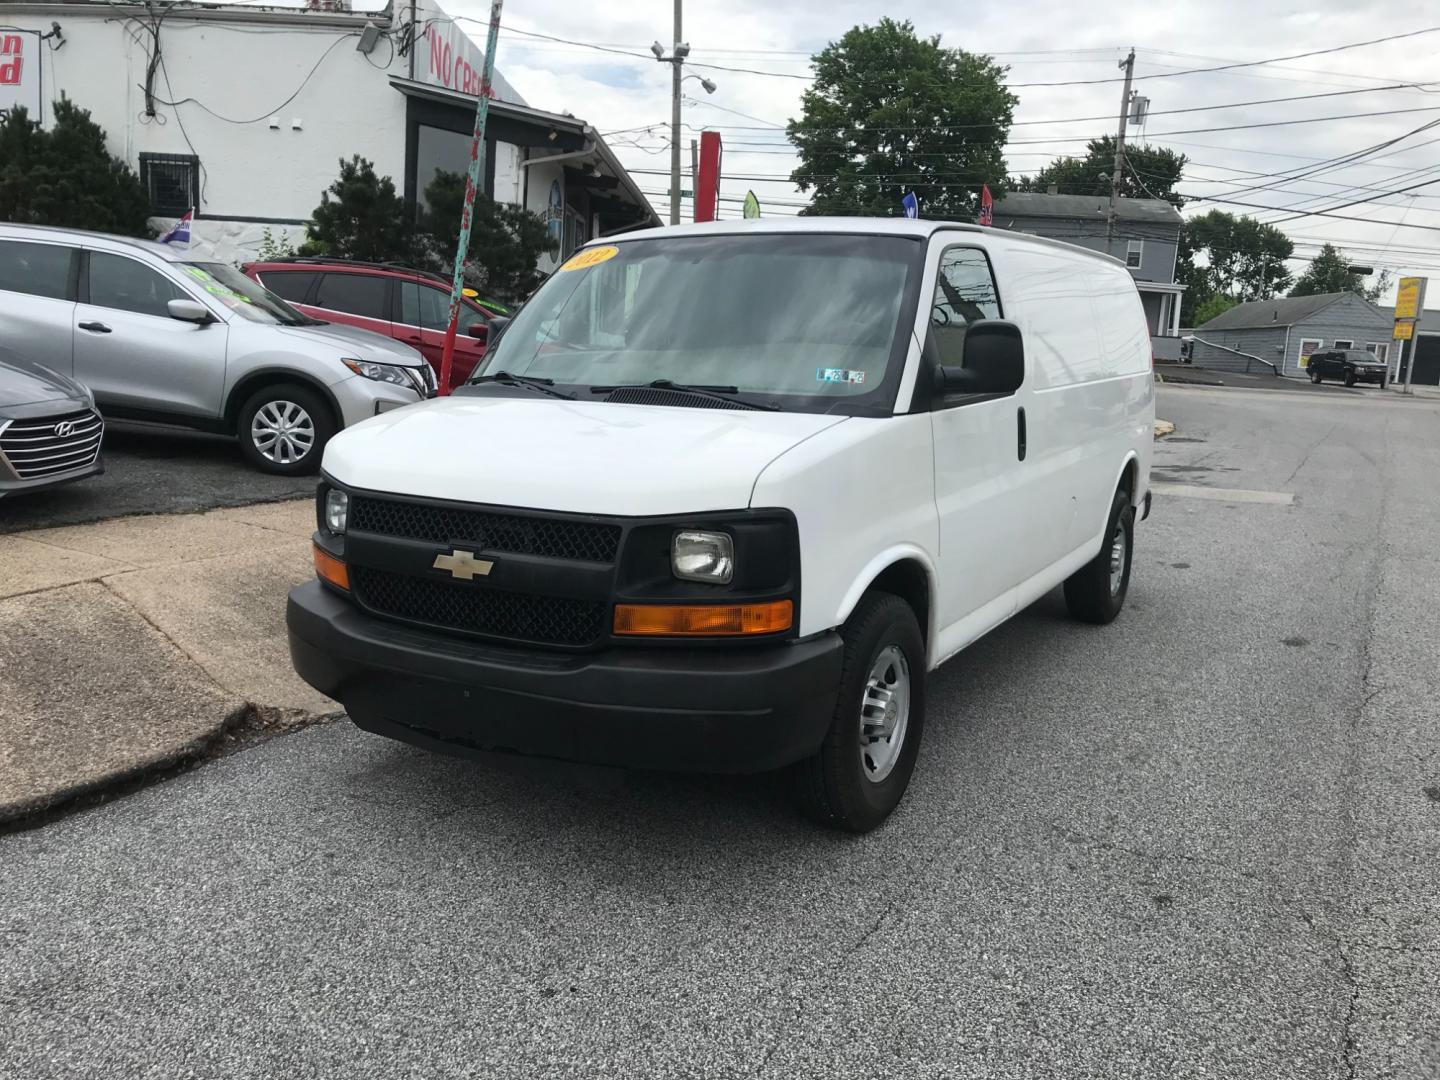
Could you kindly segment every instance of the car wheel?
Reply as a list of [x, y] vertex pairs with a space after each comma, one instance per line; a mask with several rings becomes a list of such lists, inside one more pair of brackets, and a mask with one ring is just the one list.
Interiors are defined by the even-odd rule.
[[1347, 387], [1352, 387], [1356, 384], [1357, 378], [1356, 374], [1352, 371], [1346, 373], [1344, 380], [1344, 385]]
[[294, 384], [279, 384], [264, 388], [250, 397], [240, 409], [236, 431], [244, 456], [262, 470], [280, 475], [300, 475], [317, 471], [325, 445], [335, 432], [336, 425], [328, 405], [314, 390]]
[[1310, 381], [1314, 384], [1318, 385], [1322, 382], [1319, 368], [1313, 365], [1310, 368]]
[[797, 792], [805, 812], [822, 825], [857, 833], [868, 832], [884, 822], [906, 792], [914, 769], [923, 730], [926, 653], [923, 639], [914, 611], [904, 600], [886, 592], [867, 593], [840, 632], [844, 643], [842, 674], [833, 721], [818, 754], [794, 766]]
[[1095, 624], [1106, 624], [1113, 620], [1122, 609], [1128, 589], [1133, 553], [1133, 533], [1135, 513], [1127, 492], [1122, 489], [1116, 492], [1108, 519], [1104, 542], [1098, 555], [1064, 582], [1064, 595], [1069, 612], [1075, 619]]

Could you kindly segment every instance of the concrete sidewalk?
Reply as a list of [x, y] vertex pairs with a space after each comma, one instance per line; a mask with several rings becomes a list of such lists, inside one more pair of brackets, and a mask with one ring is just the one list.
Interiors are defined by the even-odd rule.
[[0, 823], [204, 752], [240, 721], [258, 714], [269, 727], [306, 723], [339, 707], [304, 684], [291, 671], [284, 628], [284, 599], [289, 587], [312, 576], [309, 537], [315, 524], [312, 499], [198, 513], [119, 518], [92, 524], [0, 536]]

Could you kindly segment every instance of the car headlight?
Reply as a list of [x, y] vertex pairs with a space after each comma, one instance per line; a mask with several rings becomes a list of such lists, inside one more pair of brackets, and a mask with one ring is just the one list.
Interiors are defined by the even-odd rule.
[[732, 580], [734, 569], [734, 553], [732, 537], [726, 532], [679, 531], [673, 535], [671, 552], [672, 572], [681, 580], [719, 584], [727, 584]]
[[332, 533], [339, 535], [344, 534], [347, 526], [348, 510], [348, 494], [342, 490], [331, 489], [326, 493], [325, 502], [325, 519], [327, 526]]
[[354, 373], [372, 380], [389, 383], [413, 390], [416, 386], [404, 366], [377, 363], [353, 358], [342, 358], [341, 362]]

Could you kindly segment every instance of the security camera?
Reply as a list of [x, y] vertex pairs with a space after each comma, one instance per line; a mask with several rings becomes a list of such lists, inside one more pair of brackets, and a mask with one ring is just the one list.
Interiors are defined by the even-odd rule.
[[691, 50], [689, 44], [681, 42], [675, 45], [674, 53], [676, 57], [682, 59], [688, 56]]
[[663, 45], [657, 41], [652, 44], [650, 50], [658, 60], [664, 59], [665, 50]]

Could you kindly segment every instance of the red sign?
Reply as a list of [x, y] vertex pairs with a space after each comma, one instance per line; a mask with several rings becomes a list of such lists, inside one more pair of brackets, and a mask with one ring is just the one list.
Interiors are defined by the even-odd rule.
[[22, 83], [23, 61], [23, 38], [17, 34], [0, 35], [0, 64], [0, 86], [18, 86]]
[[[439, 33], [433, 25], [426, 27], [425, 35], [429, 42], [429, 71], [432, 81], [447, 88], [476, 96], [480, 95], [482, 87], [482, 74], [457, 47], [453, 36]], [[493, 86], [487, 93], [490, 98], [497, 99]]]

